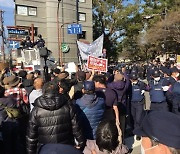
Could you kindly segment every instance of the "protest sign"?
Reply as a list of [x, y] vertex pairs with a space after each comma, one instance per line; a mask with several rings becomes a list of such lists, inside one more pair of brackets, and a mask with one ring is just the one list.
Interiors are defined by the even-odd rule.
[[87, 63], [88, 69], [102, 72], [107, 72], [107, 59], [99, 58], [93, 56], [89, 56], [88, 58], [88, 62]]

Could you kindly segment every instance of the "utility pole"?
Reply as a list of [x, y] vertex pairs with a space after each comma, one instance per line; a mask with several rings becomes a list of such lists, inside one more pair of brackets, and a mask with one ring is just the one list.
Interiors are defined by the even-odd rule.
[[58, 54], [59, 60], [59, 64], [62, 68], [63, 63], [62, 60], [62, 52], [61, 48], [62, 44], [61, 37], [61, 32], [59, 20], [59, 9], [61, 0], [58, 0], [57, 14], [57, 25], [58, 39]]
[[4, 63], [5, 61], [5, 55], [4, 42], [4, 27], [3, 23], [4, 23], [3, 17], [4, 11], [2, 10], [0, 10], [0, 29], [1, 35], [0, 35], [2, 38], [2, 43], [1, 50], [3, 58], [2, 59]]

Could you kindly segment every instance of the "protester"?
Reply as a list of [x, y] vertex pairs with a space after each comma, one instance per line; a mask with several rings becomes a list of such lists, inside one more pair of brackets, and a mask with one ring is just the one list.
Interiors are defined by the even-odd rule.
[[5, 78], [4, 78], [3, 82], [4, 82], [6, 88], [7, 88], [5, 92], [5, 96], [8, 96], [14, 98], [16, 101], [17, 108], [20, 110], [22, 117], [18, 119], [20, 130], [20, 139], [23, 144], [24, 144], [22, 148], [25, 153], [25, 147], [26, 147], [25, 143], [26, 138], [25, 140], [27, 126], [27, 122], [29, 117], [28, 117], [30, 110], [29, 102], [28, 97], [28, 95], [25, 89], [20, 87], [22, 83], [20, 82], [20, 78], [16, 76], [13, 75]]
[[95, 133], [98, 125], [101, 121], [102, 120], [105, 108], [105, 103], [103, 98], [97, 96], [95, 92], [95, 85], [93, 81], [85, 81], [83, 85], [83, 96], [79, 99], [76, 100], [76, 106], [80, 108], [78, 114], [81, 121], [81, 124], [83, 128], [84, 135], [86, 138], [87, 139], [95, 139], [96, 137]]
[[118, 137], [119, 135], [118, 130], [114, 121], [108, 120], [103, 120], [98, 126], [96, 133], [96, 140], [87, 140], [86, 146], [83, 152], [85, 153], [83, 154], [127, 154], [128, 152], [128, 148], [120, 142], [122, 142], [122, 140], [119, 141]]
[[96, 92], [98, 96], [104, 98], [105, 100], [106, 107], [105, 111], [104, 116], [105, 119], [116, 120], [117, 124], [119, 125], [120, 121], [119, 123], [119, 113], [117, 105], [117, 97], [116, 92], [109, 88], [107, 88], [106, 81], [106, 77], [103, 75], [95, 75], [93, 78], [93, 80], [95, 83]]
[[72, 87], [69, 93], [71, 99], [77, 100], [78, 99], [82, 97], [82, 94], [83, 84], [86, 78], [86, 73], [83, 71], [78, 71], [76, 74], [77, 83], [73, 86]]
[[120, 125], [122, 132], [122, 137], [124, 142], [125, 127], [126, 121], [127, 107], [126, 109], [127, 103], [127, 91], [129, 87], [130, 83], [129, 79], [125, 71], [125, 69], [125, 68], [122, 69], [124, 70], [122, 73], [121, 71], [123, 70], [116, 70], [115, 74], [114, 75], [114, 81], [108, 84], [108, 87], [112, 89], [116, 92], [118, 99], [118, 107], [120, 119]]
[[7, 112], [7, 108], [12, 108], [17, 110], [17, 104], [15, 100], [13, 98], [7, 97], [4, 96], [5, 90], [1, 85], [0, 87], [0, 132], [2, 136], [3, 149], [0, 149], [0, 153], [5, 154], [24, 154], [24, 152], [22, 146], [22, 142], [20, 139], [19, 129], [19, 124], [17, 118], [19, 117], [15, 117], [13, 118], [8, 116]]
[[142, 136], [141, 147], [141, 153], [146, 154], [179, 154], [180, 152], [180, 139], [179, 135], [180, 125], [180, 118], [179, 116], [169, 112], [163, 111], [151, 111], [151, 112], [147, 114], [145, 118], [143, 120], [141, 127], [136, 130], [134, 130], [134, 133], [139, 136]]
[[26, 79], [22, 82], [24, 83], [22, 83], [24, 87], [27, 92], [28, 96], [29, 96], [29, 95], [32, 91], [34, 87], [33, 86], [33, 78], [34, 78], [33, 74], [29, 73], [31, 74], [27, 74]]
[[47, 82], [43, 87], [43, 95], [36, 99], [34, 105], [34, 107], [32, 111], [30, 116], [28, 129], [27, 134], [27, 150], [28, 154], [34, 154], [37, 152], [40, 145], [50, 143], [60, 143], [72, 145], [75, 145], [74, 141], [74, 137], [77, 141], [78, 145], [82, 150], [85, 144], [85, 140], [82, 133], [82, 130], [75, 111], [74, 108], [67, 103], [67, 99], [61, 94], [59, 94], [59, 89], [58, 85], [53, 83], [54, 82]]
[[28, 73], [26, 73], [28, 72], [24, 70], [20, 70], [18, 74], [18, 75], [21, 79], [22, 85], [23, 83], [26, 79]]
[[59, 77], [58, 76], [60, 73], [61, 72], [60, 69], [56, 68], [53, 70], [53, 74], [55, 77], [55, 79]]
[[34, 106], [33, 107], [34, 102], [38, 97], [42, 95], [42, 87], [44, 82], [42, 78], [37, 78], [34, 80], [34, 84], [33, 84], [35, 89], [30, 93], [29, 97], [30, 107], [31, 112], [32, 110]]
[[41, 72], [39, 70], [35, 70], [34, 73], [34, 78], [37, 78], [41, 76]]

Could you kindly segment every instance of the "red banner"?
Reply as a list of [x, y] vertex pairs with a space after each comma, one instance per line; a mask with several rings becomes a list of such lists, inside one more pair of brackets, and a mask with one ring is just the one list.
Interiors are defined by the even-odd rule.
[[88, 59], [88, 64], [87, 62], [88, 69], [93, 70], [99, 71], [102, 72], [107, 72], [107, 59], [99, 58], [93, 56], [89, 56]]

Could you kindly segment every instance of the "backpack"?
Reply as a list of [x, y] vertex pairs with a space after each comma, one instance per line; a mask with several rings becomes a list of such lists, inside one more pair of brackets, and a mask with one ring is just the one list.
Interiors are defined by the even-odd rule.
[[12, 119], [16, 119], [20, 117], [20, 113], [18, 109], [10, 107], [8, 107], [2, 103], [0, 101], [0, 105], [3, 109], [4, 107], [4, 111], [5, 110], [8, 117], [8, 118]]

